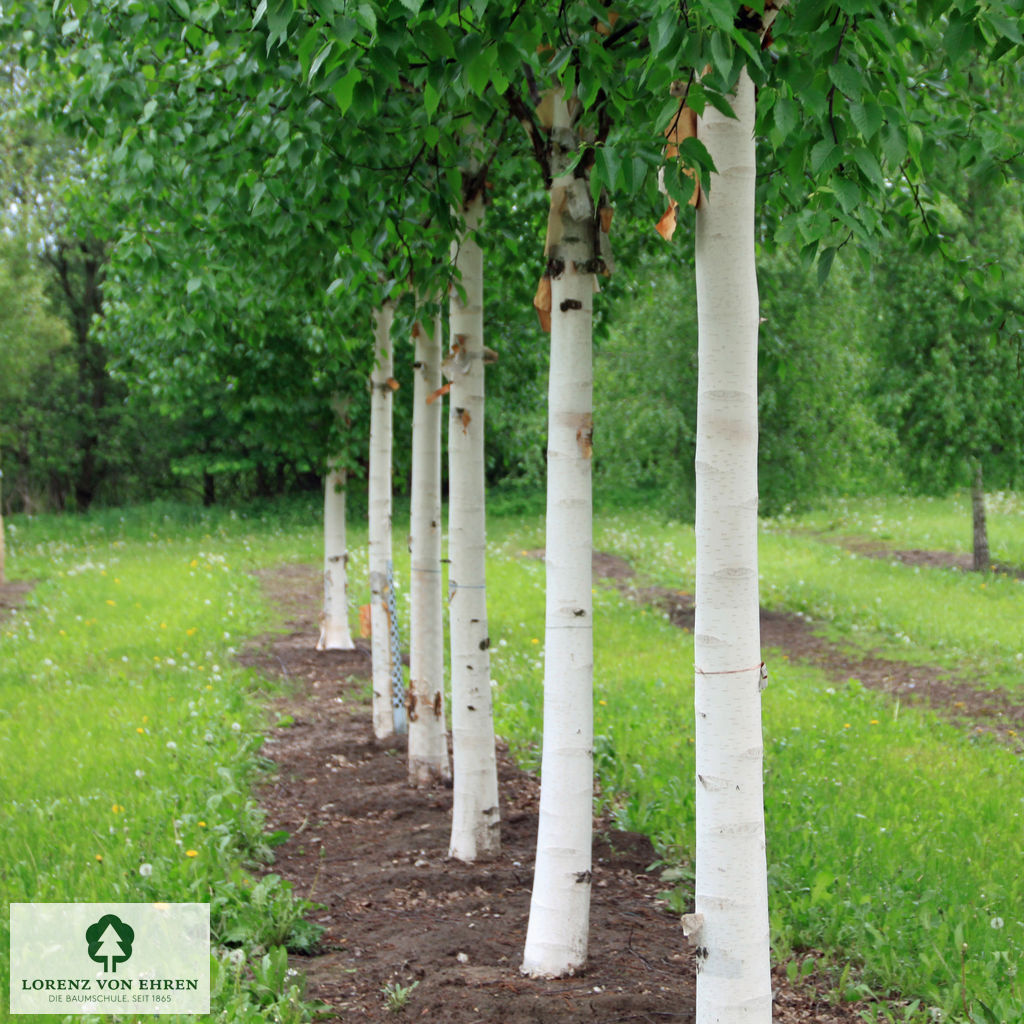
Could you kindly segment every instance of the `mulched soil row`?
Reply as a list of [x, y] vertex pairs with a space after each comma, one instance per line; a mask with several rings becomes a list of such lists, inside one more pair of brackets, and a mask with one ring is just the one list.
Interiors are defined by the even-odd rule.
[[[499, 860], [470, 866], [447, 859], [451, 791], [444, 788], [414, 790], [407, 785], [402, 750], [373, 742], [366, 694], [370, 655], [363, 644], [354, 652], [315, 652], [314, 610], [320, 585], [315, 568], [290, 566], [261, 575], [268, 594], [288, 615], [291, 634], [263, 639], [242, 656], [246, 663], [293, 681], [293, 694], [277, 705], [294, 723], [271, 731], [263, 752], [279, 766], [276, 778], [261, 792], [269, 827], [291, 832], [272, 869], [293, 882], [297, 893], [324, 905], [313, 917], [326, 927], [321, 955], [294, 958], [294, 964], [307, 974], [310, 996], [330, 1003], [336, 1021], [395, 1021], [382, 993], [387, 985], [415, 986], [402, 1013], [405, 1017], [453, 1024], [551, 1022], [668, 1022], [694, 1019], [694, 963], [677, 918], [658, 897], [657, 873], [646, 871], [656, 857], [646, 837], [611, 830], [605, 821], [596, 820], [590, 956], [584, 975], [556, 981], [529, 980], [519, 973], [529, 905], [539, 792], [537, 778], [517, 768], [504, 748], [499, 754], [503, 848]], [[774, 976], [776, 1021], [851, 1024], [859, 1019], [857, 1005], [832, 1006], [811, 986], [794, 991], [780, 966]]]

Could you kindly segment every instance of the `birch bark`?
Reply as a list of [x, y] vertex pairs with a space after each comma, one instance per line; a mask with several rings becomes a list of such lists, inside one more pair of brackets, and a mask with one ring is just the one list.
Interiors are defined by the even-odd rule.
[[483, 296], [483, 255], [475, 237], [484, 217], [483, 195], [478, 193], [467, 200], [464, 211], [465, 228], [454, 247], [454, 257], [465, 299], [453, 288], [450, 303], [451, 350], [445, 362], [445, 371], [451, 382], [449, 430], [449, 590], [454, 788], [450, 857], [469, 862], [494, 858], [500, 850], [500, 822], [491, 693], [485, 562]]
[[444, 713], [443, 680], [444, 665], [441, 542], [441, 424], [443, 401], [441, 394], [441, 316], [437, 314], [429, 334], [420, 323], [414, 329], [415, 356], [410, 541], [411, 566], [410, 655], [408, 774], [411, 785], [428, 785], [451, 778]]
[[393, 368], [393, 354], [390, 336], [394, 310], [389, 302], [374, 314], [374, 341], [375, 363], [370, 379], [371, 395], [371, 414], [368, 499], [368, 567], [369, 571], [372, 667], [372, 716], [374, 735], [379, 739], [393, 735], [395, 730], [392, 702], [392, 659], [387, 595], [388, 567], [392, 557], [392, 499], [391, 476]]
[[697, 1022], [768, 1022], [772, 1018], [764, 820], [757, 533], [757, 346], [759, 315], [754, 246], [755, 161], [753, 84], [744, 70], [731, 103], [737, 118], [731, 120], [709, 106], [697, 129], [719, 172], [711, 177], [711, 194], [702, 198], [696, 214], [696, 276], [699, 330], [697, 449], [695, 680], [696, 742], [696, 905], [690, 933], [698, 948]]
[[[332, 462], [325, 479], [324, 502], [324, 594], [320, 636], [316, 650], [350, 650], [354, 648], [348, 620], [348, 587], [347, 566], [348, 560], [346, 526], [346, 490], [347, 474], [342, 465], [342, 457], [338, 456]], [[340, 402], [336, 401], [331, 404], [339, 419], [343, 419], [344, 410]]]
[[591, 479], [592, 407], [592, 319], [597, 221], [586, 178], [560, 173], [579, 145], [567, 104], [559, 92], [555, 98], [552, 132], [552, 170], [549, 269], [552, 278], [546, 522], [546, 603], [543, 735], [538, 843], [522, 972], [537, 977], [556, 977], [577, 972], [586, 963], [589, 928], [593, 794], [593, 752], [592, 499]]

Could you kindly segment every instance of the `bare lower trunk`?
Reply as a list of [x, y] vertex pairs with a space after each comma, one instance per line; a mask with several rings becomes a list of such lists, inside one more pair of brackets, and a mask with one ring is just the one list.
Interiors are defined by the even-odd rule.
[[370, 378], [371, 394], [371, 416], [368, 512], [369, 526], [369, 568], [372, 667], [372, 715], [374, 735], [380, 740], [395, 733], [392, 679], [393, 664], [390, 635], [391, 627], [388, 605], [389, 589], [389, 571], [392, 555], [392, 504], [391, 481], [393, 360], [390, 334], [394, 308], [387, 302], [375, 315], [375, 366]]
[[450, 856], [466, 862], [491, 859], [500, 852], [500, 820], [490, 678], [490, 665], [485, 573], [486, 551], [484, 469], [483, 257], [473, 234], [483, 222], [483, 196], [478, 194], [468, 199], [465, 210], [466, 227], [456, 246], [455, 256], [465, 300], [453, 289], [450, 306], [451, 350], [444, 368], [451, 381], [449, 432], [449, 593], [454, 789]]
[[2, 506], [2, 471], [0, 471], [0, 584], [5, 583], [5, 539]]
[[410, 541], [411, 570], [410, 653], [408, 774], [411, 785], [428, 785], [451, 778], [448, 754], [443, 691], [444, 650], [441, 545], [441, 421], [443, 402], [441, 395], [441, 316], [435, 316], [430, 334], [418, 323], [414, 329], [415, 356]]
[[696, 740], [696, 859], [695, 912], [686, 924], [698, 951], [696, 1021], [700, 1024], [740, 1021], [765, 1024], [772, 1019], [764, 817], [757, 535], [757, 347], [759, 315], [754, 246], [755, 153], [753, 84], [744, 70], [732, 101], [734, 120], [708, 106], [697, 132], [716, 163], [709, 193], [697, 210], [696, 269], [699, 330], [699, 366], [697, 448], [695, 680]]
[[323, 609], [320, 617], [321, 629], [316, 650], [350, 650], [354, 648], [348, 621], [347, 580], [347, 566], [348, 560], [345, 511], [346, 495], [346, 471], [340, 467], [328, 471], [324, 487], [324, 530]]
[[546, 596], [543, 736], [539, 820], [536, 861], [522, 971], [538, 978], [574, 974], [585, 966], [588, 949], [591, 884], [593, 794], [592, 454], [592, 316], [595, 282], [597, 219], [586, 179], [562, 173], [566, 158], [575, 153], [578, 142], [569, 108], [559, 92], [554, 99], [551, 209], [548, 238], [551, 305], [546, 528]]
[[980, 461], [975, 464], [975, 471], [972, 489], [973, 541], [973, 567], [975, 571], [986, 572], [991, 569], [991, 563], [988, 539], [982, 468]]

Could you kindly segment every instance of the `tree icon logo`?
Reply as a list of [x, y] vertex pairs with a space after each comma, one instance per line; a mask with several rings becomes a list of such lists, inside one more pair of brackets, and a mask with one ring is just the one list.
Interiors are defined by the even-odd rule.
[[111, 913], [102, 917], [87, 929], [85, 934], [90, 959], [104, 965], [104, 971], [108, 973], [116, 973], [116, 964], [126, 962], [132, 955], [132, 945], [134, 938], [134, 930], [127, 924]]

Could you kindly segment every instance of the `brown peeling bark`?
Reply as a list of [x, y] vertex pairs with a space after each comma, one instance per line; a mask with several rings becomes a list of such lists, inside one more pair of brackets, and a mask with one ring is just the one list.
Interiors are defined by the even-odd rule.
[[576, 432], [576, 441], [584, 458], [591, 459], [593, 448], [592, 444], [593, 440], [593, 419], [592, 414], [585, 414], [581, 419]]

